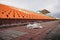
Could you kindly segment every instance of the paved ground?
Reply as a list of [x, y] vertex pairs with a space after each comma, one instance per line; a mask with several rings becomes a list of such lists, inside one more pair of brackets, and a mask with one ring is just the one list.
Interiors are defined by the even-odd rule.
[[[2, 29], [0, 29], [0, 31], [4, 31], [4, 30], [16, 30], [16, 31], [27, 32], [28, 34], [24, 35], [24, 36], [19, 36], [19, 37], [15, 38], [13, 40], [51, 40], [49, 38], [52, 38], [52, 37], [48, 37], [51, 36], [51, 34], [54, 34], [56, 32], [52, 30], [56, 30], [56, 28], [59, 29], [58, 33], [60, 30], [59, 28], [60, 28], [60, 26], [58, 26], [60, 24], [58, 23], [59, 21], [44, 22], [40, 24], [44, 27], [42, 29], [28, 29], [28, 28], [26, 28], [26, 26], [17, 26], [17, 27], [11, 27], [11, 28], [2, 28]], [[57, 26], [58, 26], [58, 27]], [[52, 40], [52, 39], [51, 39]]]
[[46, 35], [46, 40], [60, 40], [60, 23], [59, 25]]

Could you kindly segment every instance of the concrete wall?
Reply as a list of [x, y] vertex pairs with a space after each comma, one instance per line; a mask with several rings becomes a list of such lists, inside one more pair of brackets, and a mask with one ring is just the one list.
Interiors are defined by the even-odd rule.
[[0, 25], [7, 24], [19, 23], [23, 23], [32, 22], [41, 22], [50, 21], [54, 21], [56, 19], [0, 19]]

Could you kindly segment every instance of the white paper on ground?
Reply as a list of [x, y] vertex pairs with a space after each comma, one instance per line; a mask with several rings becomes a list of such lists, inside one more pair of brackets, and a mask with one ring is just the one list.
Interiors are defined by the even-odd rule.
[[27, 28], [31, 29], [36, 28], [43, 28], [40, 23], [36, 23], [30, 24], [30, 22], [27, 26]]

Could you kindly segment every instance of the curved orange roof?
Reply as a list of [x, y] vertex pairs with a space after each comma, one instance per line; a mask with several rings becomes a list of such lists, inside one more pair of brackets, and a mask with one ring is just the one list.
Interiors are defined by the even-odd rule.
[[51, 17], [41, 14], [38, 14], [34, 12], [22, 9], [20, 9], [9, 6], [1, 4], [0, 5], [0, 18], [4, 18], [8, 19], [6, 18], [13, 19], [56, 19]]

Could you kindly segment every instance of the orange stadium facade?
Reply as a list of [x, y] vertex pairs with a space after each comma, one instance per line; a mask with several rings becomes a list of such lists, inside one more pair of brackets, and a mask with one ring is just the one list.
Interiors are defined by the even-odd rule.
[[24, 9], [17, 8], [6, 5], [2, 4], [0, 4], [0, 24], [4, 24], [13, 23], [26, 22], [31, 22], [44, 21], [49, 21], [57, 19], [43, 14], [39, 14], [35, 12], [26, 10]]

